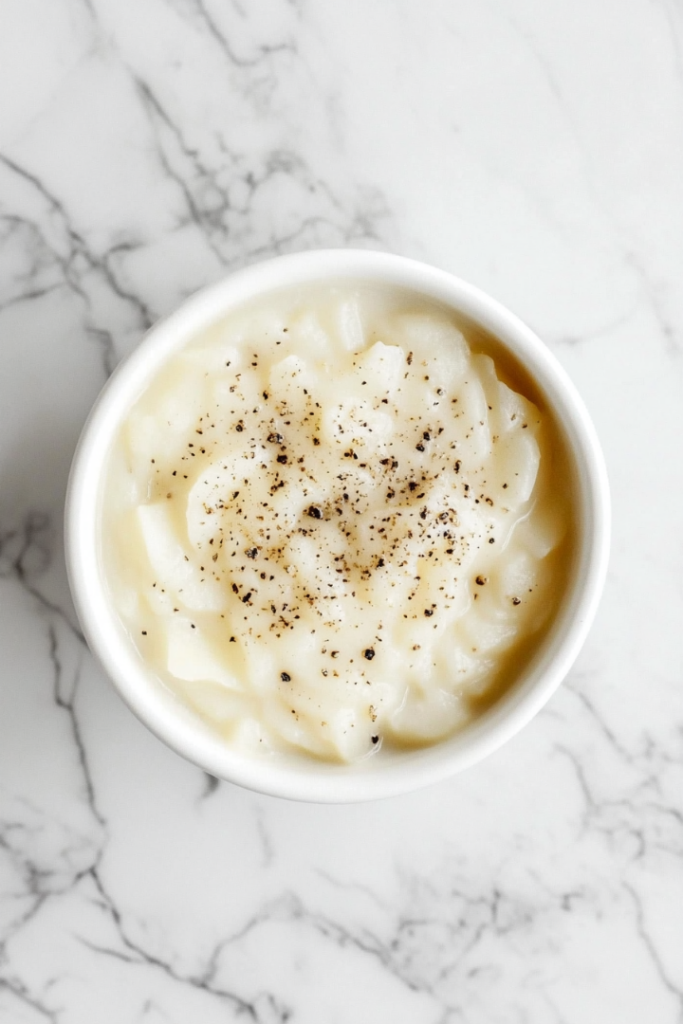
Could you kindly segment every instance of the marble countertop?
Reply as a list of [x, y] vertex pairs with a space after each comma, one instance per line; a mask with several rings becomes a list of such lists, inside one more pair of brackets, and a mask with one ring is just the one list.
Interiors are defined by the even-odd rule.
[[[683, 7], [674, 1], [425, 0], [421, 2], [301, 0], [1, 0], [0, 67], [0, 1018], [3, 1024], [207, 1024], [242, 1020], [256, 1024], [456, 1024], [466, 1022], [545, 1024], [674, 1024], [683, 1020], [683, 613], [681, 527], [683, 516]], [[107, 376], [149, 325], [195, 289], [246, 263], [279, 252], [350, 245], [394, 250], [439, 265], [488, 290], [527, 320], [548, 343], [586, 399], [605, 449], [614, 500], [614, 546], [605, 596], [587, 644], [567, 681], [532, 724], [490, 759], [451, 781], [407, 797], [361, 806], [319, 807], [264, 798], [208, 778], [149, 735], [120, 702], [83, 645], [70, 603], [61, 544], [62, 506], [71, 456], [89, 407]]]

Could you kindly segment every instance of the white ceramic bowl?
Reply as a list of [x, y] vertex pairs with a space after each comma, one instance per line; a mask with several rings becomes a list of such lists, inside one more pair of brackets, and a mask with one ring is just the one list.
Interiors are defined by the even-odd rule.
[[[158, 736], [172, 748], [213, 775], [268, 794], [320, 802], [358, 801], [406, 792], [444, 778], [482, 759], [516, 733], [539, 711], [568, 672], [583, 643], [596, 610], [605, 577], [609, 542], [609, 491], [601, 450], [585, 407], [567, 375], [536, 335], [510, 312], [478, 290], [445, 272], [404, 258], [376, 252], [335, 250], [309, 252], [270, 260], [241, 271], [192, 297], [173, 315], [158, 323], [113, 375], [98, 398], [83, 431], [72, 465], [66, 505], [66, 547], [68, 572], [75, 605], [88, 643], [129, 708]], [[99, 554], [105, 539], [100, 535], [99, 508], [103, 471], [112, 440], [135, 399], [171, 353], [210, 324], [244, 302], [289, 286], [343, 280], [409, 289], [442, 303], [496, 338], [533, 379], [556, 418], [574, 464], [577, 549], [573, 580], [549, 633], [517, 681], [496, 704], [459, 734], [426, 749], [372, 757], [350, 766], [325, 764], [298, 756], [249, 756], [231, 749], [146, 670], [109, 601]]]

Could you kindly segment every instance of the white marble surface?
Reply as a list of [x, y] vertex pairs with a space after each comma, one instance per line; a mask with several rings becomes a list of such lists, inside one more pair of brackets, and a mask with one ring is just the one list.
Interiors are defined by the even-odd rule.
[[[681, 527], [683, 520], [683, 7], [675, 0], [345, 0], [0, 0], [0, 972], [0, 1021], [9, 1024], [209, 1024], [232, 1021], [304, 1024], [508, 1024], [674, 1024], [683, 1020], [683, 614]], [[508, 303], [540, 332], [580, 387], [603, 441], [614, 491], [614, 546], [606, 594], [588, 643], [569, 679], [535, 722], [489, 761], [450, 782], [405, 798], [359, 807], [316, 807], [266, 799], [208, 779], [149, 736], [114, 695], [81, 641], [67, 591], [60, 535], [65, 481], [77, 435], [99, 387], [148, 324], [196, 288], [262, 256], [312, 246], [384, 247], [452, 269]]]

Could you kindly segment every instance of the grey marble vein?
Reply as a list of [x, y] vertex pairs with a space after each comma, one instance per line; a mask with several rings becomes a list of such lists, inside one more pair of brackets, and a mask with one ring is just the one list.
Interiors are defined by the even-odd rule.
[[[10, 1024], [116, 1024], [251, 1021], [255, 1024], [464, 1024], [681, 1023], [683, 1015], [683, 779], [681, 522], [683, 179], [680, 10], [668, 0], [649, 5], [452, 4], [319, 4], [290, 0], [250, 6], [240, 0], [35, 0], [7, 6], [0, 58], [0, 583], [0, 1021]], [[85, 645], [68, 593], [61, 539], [63, 502], [70, 455], [96, 392], [149, 326], [195, 290], [252, 261], [299, 249], [338, 246], [384, 247], [433, 262], [484, 287], [534, 325], [558, 356], [588, 405], [606, 452], [614, 502], [614, 547], [605, 599], [587, 644], [564, 686], [523, 733], [480, 767], [422, 793], [366, 807], [316, 807], [269, 800], [221, 783], [182, 761], [145, 731], [115, 696]]]

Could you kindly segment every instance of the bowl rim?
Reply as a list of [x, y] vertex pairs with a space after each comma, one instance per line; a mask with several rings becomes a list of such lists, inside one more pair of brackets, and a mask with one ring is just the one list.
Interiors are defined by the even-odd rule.
[[[174, 312], [156, 322], [105, 383], [85, 423], [72, 461], [65, 506], [65, 545], [67, 572], [76, 611], [88, 644], [125, 703], [149, 729], [175, 751], [214, 776], [269, 795], [323, 803], [353, 802], [397, 795], [440, 781], [482, 760], [523, 728], [548, 700], [574, 663], [595, 615], [606, 577], [610, 536], [610, 499], [607, 473], [601, 448], [587, 409], [565, 370], [536, 334], [512, 312], [484, 292], [451, 273], [405, 257], [371, 250], [331, 249], [280, 256], [238, 270], [190, 297]], [[260, 758], [233, 750], [214, 734], [146, 670], [108, 599], [100, 563], [97, 525], [102, 473], [115, 430], [154, 372], [178, 349], [220, 317], [260, 295], [321, 282], [337, 283], [344, 281], [409, 289], [444, 304], [493, 335], [524, 367], [540, 389], [563, 430], [575, 466], [579, 487], [579, 566], [563, 607], [563, 625], [547, 651], [492, 708], [452, 737], [427, 747], [390, 757], [370, 757], [350, 766], [330, 765], [307, 758], [270, 757]]]

